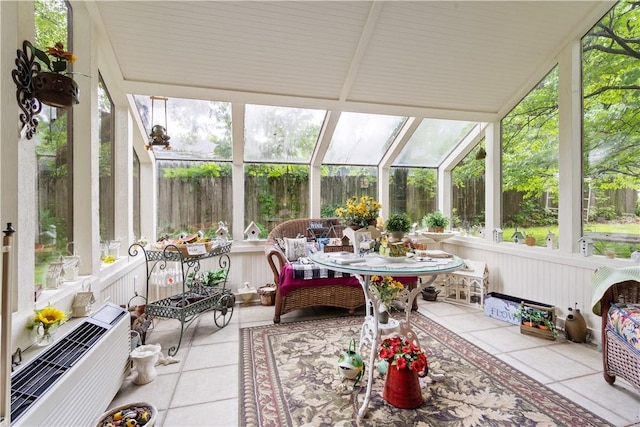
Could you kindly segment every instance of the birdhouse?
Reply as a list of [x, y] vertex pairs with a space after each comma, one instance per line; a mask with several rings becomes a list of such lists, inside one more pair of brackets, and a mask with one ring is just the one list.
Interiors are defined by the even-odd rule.
[[556, 241], [557, 239], [555, 235], [549, 229], [549, 231], [546, 237], [546, 245], [548, 249], [555, 249]]
[[245, 230], [244, 232], [247, 237], [247, 240], [258, 240], [260, 234], [260, 230], [258, 226], [252, 221]]
[[593, 252], [594, 242], [592, 238], [588, 236], [583, 236], [580, 240], [579, 238], [580, 246], [580, 251], [584, 257], [593, 255]]
[[522, 232], [518, 231], [517, 228], [512, 236], [513, 243], [520, 244], [524, 243], [525, 239], [525, 237]]
[[495, 243], [499, 243], [503, 241], [503, 230], [500, 228], [495, 228], [493, 231], [493, 242]]
[[216, 231], [216, 235], [217, 239], [223, 240], [227, 240], [228, 236], [228, 228], [226, 224], [222, 221], [221, 220], [218, 224], [218, 228]]
[[478, 230], [478, 234], [480, 238], [484, 238], [485, 236], [485, 228], [481, 228]]

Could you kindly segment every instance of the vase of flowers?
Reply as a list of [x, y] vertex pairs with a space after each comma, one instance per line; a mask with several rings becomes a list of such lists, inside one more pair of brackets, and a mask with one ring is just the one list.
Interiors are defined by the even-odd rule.
[[381, 323], [388, 323], [388, 309], [393, 306], [393, 302], [407, 295], [403, 284], [390, 276], [381, 276], [371, 275], [369, 289], [373, 296], [378, 301], [378, 318]]
[[66, 321], [67, 317], [65, 312], [55, 307], [49, 305], [39, 310], [36, 310], [34, 315], [27, 325], [28, 329], [35, 331], [36, 335], [36, 343], [40, 346], [45, 346], [50, 344], [54, 341], [57, 328]]
[[403, 337], [395, 336], [385, 339], [380, 346], [379, 355], [388, 365], [383, 392], [383, 398], [390, 404], [396, 407], [410, 409], [420, 406], [424, 402], [419, 380], [419, 376], [426, 376], [428, 372], [428, 365], [426, 356], [419, 346]]
[[381, 208], [381, 204], [370, 196], [362, 196], [358, 198], [354, 196], [347, 200], [345, 207], [337, 208], [335, 212], [345, 225], [355, 228], [367, 227], [370, 225], [375, 225]]
[[43, 71], [35, 75], [33, 80], [35, 97], [44, 104], [59, 108], [66, 108], [78, 103], [79, 91], [78, 85], [71, 77], [67, 75], [67, 63], [75, 63], [76, 57], [72, 53], [64, 50], [64, 46], [62, 42], [56, 42], [53, 47], [49, 47], [43, 51], [32, 46], [33, 53], [46, 67], [47, 71]]

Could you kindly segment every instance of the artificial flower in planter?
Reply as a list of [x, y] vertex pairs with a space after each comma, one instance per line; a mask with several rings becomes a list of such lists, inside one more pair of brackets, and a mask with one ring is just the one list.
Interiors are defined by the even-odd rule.
[[367, 227], [370, 225], [375, 225], [382, 205], [370, 196], [362, 196], [358, 198], [354, 196], [350, 198], [346, 201], [346, 206], [336, 209], [336, 214], [346, 226]]
[[55, 307], [49, 305], [39, 310], [35, 310], [35, 313], [32, 319], [28, 322], [27, 327], [28, 329], [36, 331], [38, 345], [47, 345], [53, 342], [55, 330], [63, 323], [67, 320], [67, 316], [65, 312]]
[[417, 373], [422, 376], [426, 375], [428, 370], [427, 358], [423, 350], [415, 344], [400, 336], [396, 336], [384, 339], [380, 345], [379, 357], [389, 363], [390, 368], [394, 367], [397, 369], [409, 369]]
[[72, 78], [66, 75], [68, 63], [75, 63], [76, 57], [70, 52], [65, 51], [62, 42], [56, 42], [54, 46], [46, 48], [46, 52], [32, 46], [33, 53], [46, 67], [49, 71], [43, 71], [35, 75], [33, 80], [34, 90], [34, 95], [44, 104], [59, 108], [66, 108], [78, 103], [79, 90], [77, 85]]

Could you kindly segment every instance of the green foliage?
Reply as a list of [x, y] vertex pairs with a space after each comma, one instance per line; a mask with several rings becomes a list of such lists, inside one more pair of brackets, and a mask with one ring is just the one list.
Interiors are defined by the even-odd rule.
[[440, 211], [434, 211], [424, 216], [421, 221], [421, 226], [424, 228], [431, 228], [446, 227], [449, 223], [449, 219], [443, 215]]
[[214, 178], [224, 176], [230, 176], [231, 170], [231, 165], [212, 162], [201, 163], [197, 162], [198, 163], [185, 167], [167, 168], [163, 170], [164, 177], [168, 179], [179, 179], [185, 181], [196, 181], [202, 178]]
[[387, 231], [392, 232], [409, 232], [411, 228], [411, 224], [410, 219], [406, 213], [399, 213], [390, 215], [386, 222], [385, 227]]
[[336, 217], [336, 209], [341, 208], [346, 208], [346, 205], [342, 204], [332, 204], [328, 205], [324, 205], [321, 209], [321, 217], [324, 218], [332, 218]]

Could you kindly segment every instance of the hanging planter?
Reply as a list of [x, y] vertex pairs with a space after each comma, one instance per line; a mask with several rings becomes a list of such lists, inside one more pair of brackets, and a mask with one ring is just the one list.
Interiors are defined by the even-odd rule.
[[[68, 108], [78, 103], [79, 93], [77, 84], [68, 76], [67, 64], [75, 62], [76, 58], [71, 52], [65, 51], [62, 42], [57, 42], [53, 47], [49, 47], [44, 51], [33, 46], [29, 41], [24, 40], [22, 50], [17, 50], [16, 69], [12, 70], [12, 78], [17, 87], [16, 98], [20, 110], [19, 119], [22, 125], [21, 133], [28, 139], [32, 138], [35, 133], [38, 122], [37, 116], [43, 104], [58, 108]], [[48, 71], [40, 71], [44, 69]]]
[[79, 103], [78, 99], [79, 95], [79, 91], [77, 83], [69, 76], [53, 72], [41, 72], [34, 77], [34, 96], [44, 104], [58, 108], [67, 108]]

